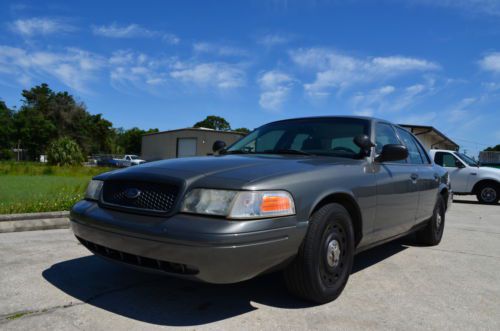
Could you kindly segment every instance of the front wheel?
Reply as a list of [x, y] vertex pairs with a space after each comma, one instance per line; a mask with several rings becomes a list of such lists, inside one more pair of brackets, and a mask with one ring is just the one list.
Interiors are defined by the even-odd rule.
[[493, 183], [485, 183], [480, 186], [476, 194], [478, 201], [484, 204], [495, 204], [499, 202], [500, 196], [499, 187], [500, 185], [496, 185]]
[[285, 270], [285, 279], [288, 289], [294, 294], [309, 301], [322, 304], [335, 300], [342, 292], [346, 284], [352, 269], [354, 253], [354, 233], [350, 215], [342, 205], [335, 203], [331, 203], [320, 208], [312, 215], [307, 234], [296, 257]]

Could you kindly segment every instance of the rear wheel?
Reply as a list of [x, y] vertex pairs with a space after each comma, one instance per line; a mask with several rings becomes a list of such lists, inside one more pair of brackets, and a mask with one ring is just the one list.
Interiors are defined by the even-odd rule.
[[479, 202], [486, 204], [495, 204], [499, 202], [500, 196], [499, 187], [500, 185], [493, 183], [485, 183], [480, 185], [476, 192], [477, 192], [476, 195]]
[[316, 303], [324, 303], [334, 300], [340, 295], [344, 288], [351, 272], [354, 254], [354, 234], [350, 215], [342, 205], [336, 203], [332, 203], [324, 206], [315, 212], [311, 218], [307, 234], [296, 257], [285, 271], [285, 279], [288, 289], [297, 296]]
[[445, 203], [443, 197], [439, 194], [433, 214], [433, 215], [424, 228], [416, 232], [417, 240], [419, 243], [424, 245], [433, 246], [438, 245], [441, 241], [444, 230], [445, 220]]

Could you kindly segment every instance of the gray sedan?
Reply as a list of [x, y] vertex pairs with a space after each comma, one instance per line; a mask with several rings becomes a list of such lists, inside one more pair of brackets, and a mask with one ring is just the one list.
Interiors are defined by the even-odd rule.
[[285, 283], [293, 293], [312, 302], [323, 303], [336, 299], [345, 286], [351, 271], [355, 254], [361, 251], [415, 231], [421, 244], [438, 245], [443, 233], [446, 212], [452, 198], [447, 171], [433, 163], [419, 141], [409, 132], [386, 121], [363, 117], [318, 117], [278, 121], [260, 127], [228, 148], [222, 141], [214, 143], [215, 156], [167, 160], [149, 163], [100, 175], [90, 181], [85, 199], [73, 206], [70, 217], [73, 231], [82, 244], [97, 255], [138, 268], [211, 283], [231, 283], [243, 281], [267, 272], [283, 270]]

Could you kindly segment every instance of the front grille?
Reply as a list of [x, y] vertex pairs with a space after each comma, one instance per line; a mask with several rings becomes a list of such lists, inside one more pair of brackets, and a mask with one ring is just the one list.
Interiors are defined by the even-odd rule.
[[109, 248], [86, 240], [77, 236], [75, 237], [88, 249], [95, 254], [103, 256], [113, 260], [119, 261], [128, 264], [170, 273], [193, 275], [199, 273], [196, 269], [183, 264], [175, 263], [161, 260], [153, 259], [124, 252]]
[[[110, 180], [104, 182], [102, 198], [102, 202], [106, 205], [111, 205], [117, 207], [122, 207], [145, 211], [164, 213], [168, 213], [174, 206], [178, 195], [179, 187], [174, 184], [158, 183], [123, 180]], [[135, 190], [135, 192], [139, 192], [137, 196], [129, 194], [131, 190]]]

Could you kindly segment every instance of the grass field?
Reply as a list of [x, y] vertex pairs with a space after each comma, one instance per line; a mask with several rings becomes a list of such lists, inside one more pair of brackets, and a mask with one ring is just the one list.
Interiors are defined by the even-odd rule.
[[76, 202], [82, 198], [88, 182], [92, 177], [100, 173], [110, 170], [106, 168], [86, 167], [64, 167], [50, 166], [43, 164], [29, 163], [0, 162], [0, 214], [23, 213], [53, 211], [68, 210]]

